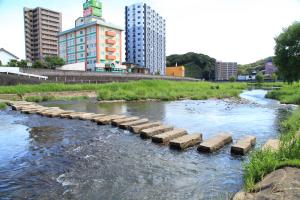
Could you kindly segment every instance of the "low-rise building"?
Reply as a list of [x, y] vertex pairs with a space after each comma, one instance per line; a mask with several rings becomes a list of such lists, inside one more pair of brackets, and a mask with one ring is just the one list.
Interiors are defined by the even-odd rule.
[[237, 63], [235, 62], [225, 62], [219, 61], [216, 63], [215, 74], [215, 80], [218, 81], [227, 81], [232, 77], [237, 77]]
[[107, 22], [102, 17], [102, 3], [96, 0], [90, 0], [83, 4], [83, 17], [79, 17], [75, 22], [75, 28], [68, 30], [59, 33], [59, 56], [65, 60], [67, 64], [81, 63], [81, 65], [84, 65], [85, 71], [94, 71], [101, 72], [105, 71], [118, 72], [124, 72], [126, 67], [122, 66], [122, 33], [123, 29], [117, 26]]
[[166, 70], [166, 75], [168, 76], [183, 77], [185, 76], [185, 67], [183, 66], [176, 66], [174, 67], [167, 67]]
[[13, 54], [3, 48], [0, 48], [0, 60], [2, 65], [7, 65], [7, 63], [11, 60], [19, 60], [19, 58]]

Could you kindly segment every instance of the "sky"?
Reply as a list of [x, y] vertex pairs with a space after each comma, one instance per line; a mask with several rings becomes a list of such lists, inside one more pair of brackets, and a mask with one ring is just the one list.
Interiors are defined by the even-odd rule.
[[[221, 61], [233, 61], [243, 64], [249, 63], [273, 55], [275, 43], [273, 39], [283, 31], [281, 30], [296, 21], [300, 21], [300, 0], [183, 0], [102, 0], [103, 4], [103, 16], [106, 21], [110, 22], [125, 28], [125, 6], [130, 5], [134, 3], [145, 2], [160, 14], [166, 21], [166, 43], [167, 55], [174, 54], [181, 54], [189, 52], [203, 53]], [[66, 30], [74, 27], [74, 20], [82, 15], [82, 4], [86, 0], [0, 0], [0, 48], [4, 48], [21, 58], [25, 58], [25, 53], [23, 11], [23, 7], [35, 8], [39, 6], [61, 12], [63, 19], [62, 29]]]

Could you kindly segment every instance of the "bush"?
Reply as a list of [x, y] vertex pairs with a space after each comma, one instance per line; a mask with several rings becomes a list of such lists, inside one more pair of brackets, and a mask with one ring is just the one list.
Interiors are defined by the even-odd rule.
[[235, 82], [236, 80], [235, 76], [231, 76], [229, 80], [231, 82]]
[[0, 110], [5, 110], [7, 107], [6, 103], [2, 102], [0, 102]]

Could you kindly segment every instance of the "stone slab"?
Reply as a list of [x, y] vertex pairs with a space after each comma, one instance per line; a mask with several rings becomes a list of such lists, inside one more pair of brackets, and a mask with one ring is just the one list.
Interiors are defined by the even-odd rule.
[[143, 129], [147, 129], [159, 126], [163, 125], [162, 124], [161, 122], [151, 122], [153, 123], [149, 123], [138, 125], [137, 125], [130, 127], [130, 131], [136, 134], [139, 134]]
[[170, 147], [176, 149], [183, 150], [190, 147], [194, 146], [202, 142], [202, 134], [200, 133], [193, 133], [195, 134], [190, 134], [179, 137], [170, 141], [169, 143]]
[[89, 113], [89, 114], [81, 116], [79, 119], [82, 120], [90, 120], [97, 117], [103, 117], [106, 115], [102, 114]]
[[227, 144], [232, 142], [232, 138], [231, 134], [226, 133], [222, 133], [220, 134], [215, 136], [205, 141], [198, 146], [197, 150], [200, 152], [205, 152], [209, 153], [214, 152], [220, 149], [226, 145]]
[[275, 151], [279, 149], [279, 145], [280, 143], [279, 139], [270, 139], [263, 145], [262, 149], [265, 150], [269, 148], [272, 150], [276, 150]]
[[177, 128], [170, 131], [166, 132], [165, 132], [161, 134], [155, 135], [152, 137], [152, 142], [158, 143], [162, 143], [166, 144], [167, 143], [171, 140], [182, 136], [187, 135], [187, 131], [185, 129], [181, 129]]
[[248, 153], [252, 146], [254, 146], [256, 142], [256, 137], [252, 136], [247, 136], [237, 141], [237, 143], [232, 145], [231, 148], [231, 152], [232, 154], [241, 155], [246, 155], [244, 154]]
[[76, 112], [71, 114], [67, 117], [70, 119], [79, 119], [80, 117], [86, 115], [84, 114], [88, 114], [84, 112]]
[[171, 126], [166, 126], [163, 125], [159, 126], [147, 129], [142, 130], [140, 135], [141, 137], [142, 138], [147, 139], [153, 137], [155, 135], [156, 135], [169, 131], [173, 130], [173, 127]]
[[125, 118], [127, 117], [123, 115], [112, 115], [108, 116], [99, 118], [96, 119], [97, 124], [100, 125], [105, 125], [110, 124], [112, 120], [120, 119]]
[[119, 126], [120, 124], [129, 122], [134, 121], [139, 119], [139, 117], [127, 117], [125, 118], [112, 120], [111, 124], [114, 126]]
[[130, 129], [130, 127], [138, 125], [144, 124], [149, 122], [149, 120], [145, 118], [141, 119], [135, 121], [132, 121], [120, 124], [119, 127], [119, 128], [124, 129]]

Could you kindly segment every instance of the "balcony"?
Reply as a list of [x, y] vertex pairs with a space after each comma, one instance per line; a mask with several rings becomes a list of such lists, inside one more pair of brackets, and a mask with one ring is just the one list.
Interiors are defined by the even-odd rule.
[[106, 31], [106, 36], [115, 37], [116, 36], [116, 32], [112, 31]]
[[109, 52], [115, 52], [116, 50], [116, 48], [108, 47], [106, 47], [106, 51]]
[[111, 44], [112, 45], [116, 44], [116, 41], [111, 39], [106, 39], [106, 44]]
[[116, 56], [112, 55], [106, 55], [106, 59], [109, 60], [115, 60], [116, 58]]

